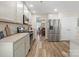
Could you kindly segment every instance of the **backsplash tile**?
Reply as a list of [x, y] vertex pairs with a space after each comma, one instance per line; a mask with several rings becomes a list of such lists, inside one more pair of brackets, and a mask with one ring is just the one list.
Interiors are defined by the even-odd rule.
[[26, 25], [16, 24], [10, 23], [0, 22], [0, 31], [3, 31], [4, 35], [5, 36], [6, 36], [5, 29], [6, 25], [8, 25], [11, 31], [11, 34], [13, 34], [17, 33], [17, 27], [20, 26], [24, 26], [26, 30], [28, 30], [28, 26]]

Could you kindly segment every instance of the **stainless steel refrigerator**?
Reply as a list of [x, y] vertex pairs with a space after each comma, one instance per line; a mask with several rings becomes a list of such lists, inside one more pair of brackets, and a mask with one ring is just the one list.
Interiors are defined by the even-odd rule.
[[60, 41], [60, 19], [55, 19], [51, 20], [52, 19], [48, 20], [48, 32], [47, 30], [48, 34], [47, 32], [48, 36], [48, 41]]

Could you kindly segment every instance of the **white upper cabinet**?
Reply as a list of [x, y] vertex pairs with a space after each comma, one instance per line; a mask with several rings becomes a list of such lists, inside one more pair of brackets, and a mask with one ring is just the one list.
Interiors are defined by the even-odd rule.
[[17, 12], [16, 17], [16, 21], [20, 23], [23, 23], [23, 2], [17, 2]]
[[16, 15], [16, 2], [11, 1], [13, 2], [9, 1], [4, 2], [6, 1], [0, 1], [0, 20], [4, 21], [2, 20], [6, 21], [10, 20], [8, 21], [13, 21], [17, 18], [15, 17]]
[[31, 18], [31, 14], [26, 5], [22, 4], [24, 3], [20, 1], [4, 1], [6, 2], [2, 1], [0, 3], [0, 21], [4, 21], [9, 22], [19, 23], [23, 24], [23, 13], [25, 15], [27, 19], [30, 19]]
[[24, 14], [29, 20], [29, 12], [27, 7], [26, 6], [25, 4], [24, 7]]
[[29, 19], [31, 15], [31, 13], [28, 9], [26, 5], [24, 5], [24, 15]]
[[[28, 23], [30, 26], [31, 23], [32, 15], [30, 11], [28, 9], [26, 5], [24, 5], [24, 14], [26, 18], [25, 23]], [[29, 22], [27, 20], [28, 18]]]
[[17, 23], [23, 23], [23, 3], [19, 1], [15, 2], [17, 1], [11, 1], [13, 2], [9, 1], [3, 2], [5, 1], [1, 2], [0, 3], [0, 21], [12, 22]]

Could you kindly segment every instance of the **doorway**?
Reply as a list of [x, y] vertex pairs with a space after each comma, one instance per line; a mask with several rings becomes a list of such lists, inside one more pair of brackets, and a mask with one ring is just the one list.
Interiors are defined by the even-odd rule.
[[43, 40], [45, 39], [45, 24], [42, 20], [41, 17], [37, 17], [36, 20], [36, 33], [38, 38], [36, 39], [40, 38], [38, 39]]

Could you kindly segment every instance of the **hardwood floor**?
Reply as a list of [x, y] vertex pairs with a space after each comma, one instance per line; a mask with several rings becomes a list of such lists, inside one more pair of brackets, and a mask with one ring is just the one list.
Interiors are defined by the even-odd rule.
[[70, 48], [69, 49], [70, 45], [69, 41], [65, 41], [57, 42], [49, 42], [43, 38], [38, 38], [33, 45], [27, 56], [28, 57], [68, 57], [69, 55], [69, 50]]

